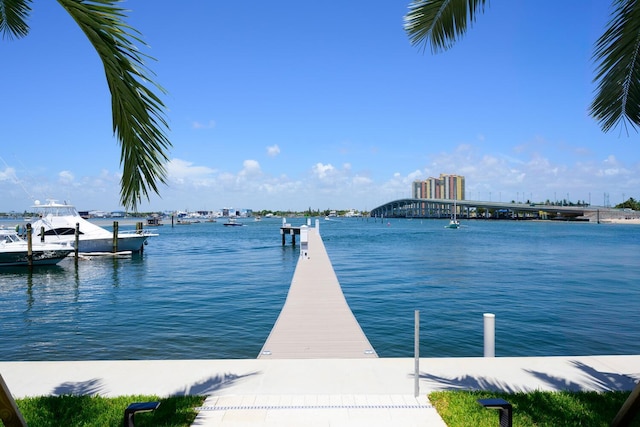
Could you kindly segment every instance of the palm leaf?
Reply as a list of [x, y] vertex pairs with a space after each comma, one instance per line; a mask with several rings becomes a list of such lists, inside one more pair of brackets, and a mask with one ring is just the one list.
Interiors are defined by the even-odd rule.
[[168, 159], [166, 151], [172, 146], [164, 131], [169, 128], [164, 116], [165, 105], [149, 86], [153, 87], [163, 94], [165, 90], [149, 78], [153, 74], [145, 65], [145, 59], [154, 59], [138, 51], [134, 43], [144, 44], [138, 32], [123, 22], [127, 12], [116, 5], [121, 0], [57, 0], [73, 18], [88, 38], [102, 60], [108, 85], [111, 93], [113, 130], [121, 147], [121, 163], [123, 167], [120, 196], [122, 205], [135, 210], [143, 196], [148, 199], [151, 191], [158, 193], [158, 183], [165, 183], [166, 175], [165, 163]]
[[590, 113], [600, 124], [604, 133], [622, 122], [626, 128], [628, 122], [634, 130], [640, 123], [640, 2], [636, 0], [615, 0], [612, 18], [605, 32], [598, 40], [595, 47], [594, 58], [598, 63], [596, 76], [594, 80], [598, 82], [597, 92], [590, 108]]
[[475, 22], [478, 12], [484, 12], [485, 0], [413, 0], [409, 7], [409, 11], [405, 17], [404, 27], [410, 39], [412, 45], [422, 45], [424, 49], [429, 43], [433, 53], [446, 50], [453, 46], [458, 39], [466, 32], [467, 28]]
[[30, 6], [31, 0], [0, 0], [0, 33], [2, 33], [3, 37], [14, 38], [12, 37], [20, 38], [26, 36], [29, 30], [26, 20], [31, 10]]

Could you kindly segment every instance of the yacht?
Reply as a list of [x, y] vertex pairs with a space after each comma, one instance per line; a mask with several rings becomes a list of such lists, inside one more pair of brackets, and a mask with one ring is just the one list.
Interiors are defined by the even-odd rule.
[[[74, 206], [66, 203], [58, 203], [54, 200], [48, 200], [44, 205], [37, 201], [33, 207], [37, 214], [35, 220], [32, 224], [34, 240], [36, 239], [54, 243], [64, 242], [75, 243], [75, 236], [76, 224], [79, 228], [78, 245], [78, 252], [85, 253], [114, 252], [114, 238], [113, 233], [81, 217]], [[142, 230], [117, 232], [117, 252], [123, 251], [140, 252], [149, 238], [158, 235]]]

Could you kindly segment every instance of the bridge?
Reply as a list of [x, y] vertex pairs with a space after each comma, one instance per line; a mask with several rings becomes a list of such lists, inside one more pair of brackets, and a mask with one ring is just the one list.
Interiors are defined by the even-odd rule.
[[466, 218], [543, 219], [562, 219], [569, 220], [587, 216], [597, 216], [602, 211], [609, 211], [609, 208], [590, 206], [566, 206], [550, 205], [539, 203], [513, 203], [469, 200], [429, 199], [406, 198], [392, 201], [372, 209], [370, 213], [370, 217], [399, 218], [450, 218], [456, 205], [457, 217]]

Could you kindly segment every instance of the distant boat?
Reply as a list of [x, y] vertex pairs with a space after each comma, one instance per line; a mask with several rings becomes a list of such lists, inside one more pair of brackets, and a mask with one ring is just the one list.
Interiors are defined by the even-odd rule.
[[457, 219], [456, 210], [457, 212], [456, 202], [454, 201], [452, 217], [449, 223], [450, 224], [445, 225], [445, 228], [453, 229], [457, 229], [460, 228], [460, 224], [458, 220]]
[[152, 215], [151, 217], [147, 218], [147, 225], [150, 226], [161, 226], [163, 225], [160, 217], [156, 215]]
[[[0, 229], [0, 267], [17, 266], [29, 266], [28, 249], [28, 245], [27, 241], [19, 237], [16, 231], [5, 229]], [[70, 244], [50, 243], [41, 243], [39, 240], [33, 239], [32, 250], [31, 265], [54, 265], [69, 255], [75, 249]]]
[[225, 226], [243, 226], [244, 224], [237, 222], [235, 218], [230, 218], [232, 217], [228, 218], [228, 221], [223, 224]]

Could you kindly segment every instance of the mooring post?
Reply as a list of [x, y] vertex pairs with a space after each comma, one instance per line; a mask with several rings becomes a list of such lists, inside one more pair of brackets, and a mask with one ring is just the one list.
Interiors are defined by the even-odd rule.
[[484, 313], [484, 357], [495, 357], [495, 315], [491, 313]]
[[118, 223], [119, 222], [115, 221], [113, 223], [113, 251], [115, 254], [118, 250]]
[[79, 228], [79, 223], [76, 223], [75, 230], [75, 250], [74, 252], [76, 261], [77, 263], [79, 251], [79, 237], [80, 233]]
[[41, 242], [42, 243], [46, 242], [45, 241], [45, 228], [43, 225], [40, 230]]
[[26, 227], [27, 237], [27, 257], [28, 265], [30, 268], [33, 264], [32, 240], [32, 228], [31, 223], [27, 223]]

